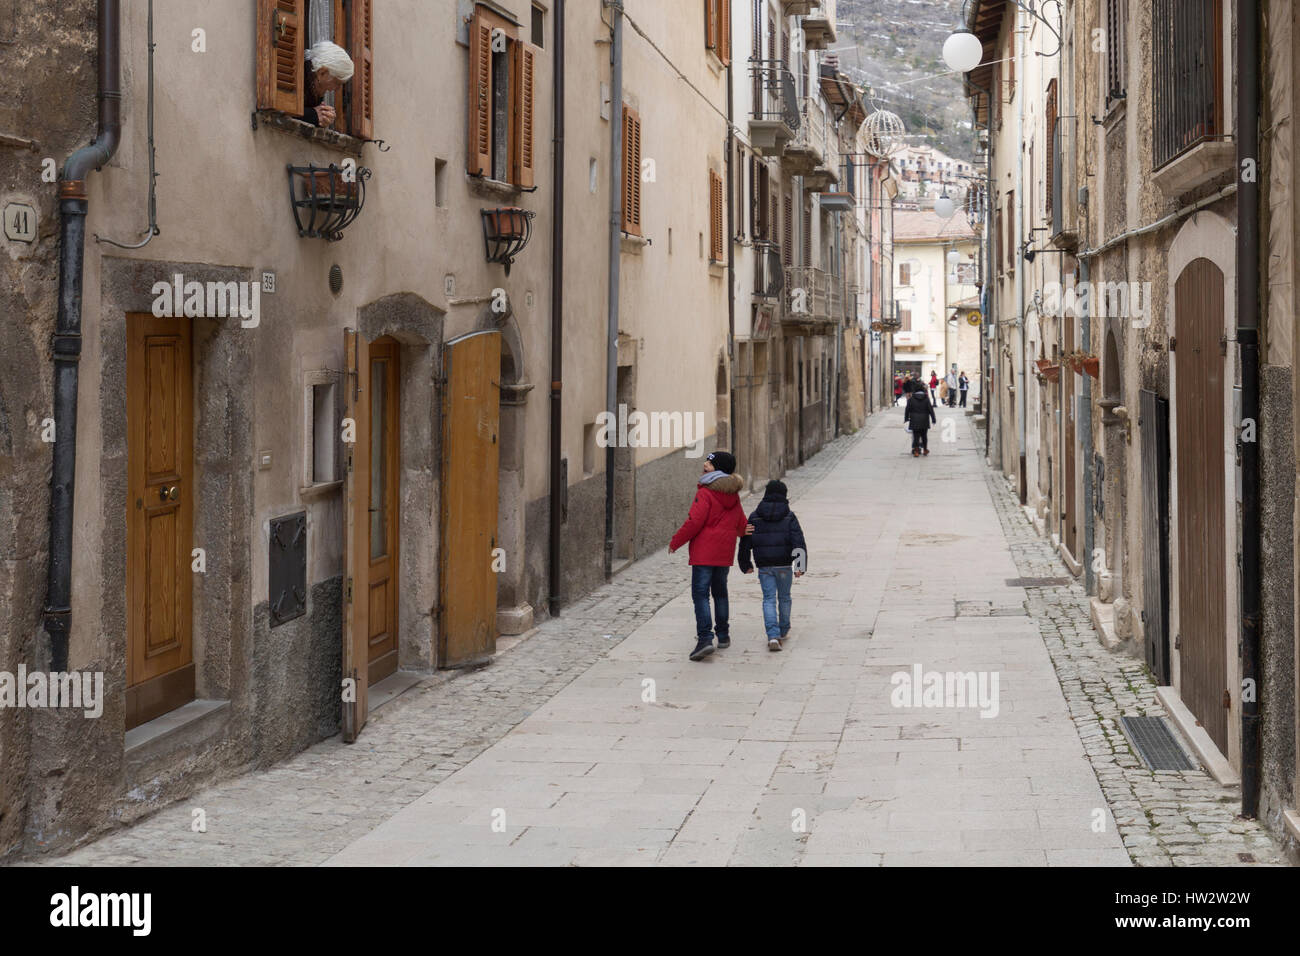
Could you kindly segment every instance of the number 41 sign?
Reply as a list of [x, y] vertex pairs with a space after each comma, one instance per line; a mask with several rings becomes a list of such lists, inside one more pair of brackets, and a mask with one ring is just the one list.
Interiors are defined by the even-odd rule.
[[4, 234], [9, 240], [30, 243], [35, 240], [37, 232], [37, 211], [33, 206], [22, 203], [10, 203], [5, 205], [3, 213]]

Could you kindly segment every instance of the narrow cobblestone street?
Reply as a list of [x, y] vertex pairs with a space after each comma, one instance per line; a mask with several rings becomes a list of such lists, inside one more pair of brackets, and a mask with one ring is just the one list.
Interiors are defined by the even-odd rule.
[[[1063, 576], [1065, 569], [982, 462], [983, 439], [961, 412], [942, 410], [928, 459], [913, 460], [897, 412], [877, 414], [859, 434], [837, 441], [786, 480], [809, 543], [809, 572], [794, 587], [793, 633], [782, 654], [766, 648], [757, 580], [731, 571], [732, 646], [697, 664], [686, 661], [694, 630], [685, 554], [658, 551], [479, 670], [428, 678], [376, 712], [354, 746], [332, 737], [283, 764], [217, 785], [60, 859], [67, 864], [533, 864], [1175, 865], [1285, 862], [1260, 826], [1236, 818], [1240, 797], [1202, 772], [1151, 773], [1130, 750], [1117, 716], [1162, 713], [1141, 661], [1104, 651], [1092, 631], [1081, 587], [1021, 588], [1011, 578]], [[946, 700], [901, 683], [938, 674], [977, 674], [979, 699]], [[205, 811], [206, 833], [190, 829], [195, 809]]]

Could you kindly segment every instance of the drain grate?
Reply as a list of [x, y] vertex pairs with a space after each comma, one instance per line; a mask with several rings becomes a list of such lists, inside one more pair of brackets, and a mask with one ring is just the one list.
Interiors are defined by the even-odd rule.
[[1121, 722], [1124, 732], [1148, 768], [1159, 771], [1186, 771], [1198, 769], [1190, 761], [1163, 718], [1123, 716]]
[[1034, 588], [1043, 587], [1058, 587], [1070, 585], [1074, 579], [1067, 577], [1023, 577], [1019, 578], [1006, 579], [1006, 586], [1011, 587]]

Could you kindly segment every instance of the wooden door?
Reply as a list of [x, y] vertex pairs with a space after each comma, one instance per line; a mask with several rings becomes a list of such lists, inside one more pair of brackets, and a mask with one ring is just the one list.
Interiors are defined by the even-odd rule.
[[1175, 284], [1177, 487], [1178, 514], [1177, 522], [1180, 677], [1180, 695], [1223, 754], [1227, 753], [1226, 579], [1224, 443], [1224, 357], [1219, 350], [1224, 328], [1224, 276], [1210, 260], [1199, 258], [1187, 265]]
[[369, 583], [370, 561], [369, 532], [370, 416], [369, 411], [370, 367], [368, 342], [357, 331], [345, 328], [345, 416], [342, 424], [346, 449], [344, 479], [344, 595], [342, 641], [342, 734], [346, 743], [355, 741], [368, 716], [369, 650]]
[[193, 432], [191, 327], [188, 319], [155, 317], [149, 314], [133, 314], [126, 316], [127, 340], [128, 521], [126, 576], [128, 604], [126, 726], [128, 730], [194, 699], [194, 668], [192, 659], [191, 552], [193, 544]]
[[1146, 661], [1158, 684], [1166, 686], [1170, 683], [1168, 610], [1169, 606], [1168, 561], [1169, 523], [1168, 516], [1169, 486], [1169, 402], [1152, 391], [1143, 389], [1140, 393], [1140, 419], [1142, 478], [1142, 540], [1144, 640]]
[[443, 451], [441, 509], [439, 667], [462, 667], [493, 655], [496, 643], [496, 573], [492, 570], [498, 507], [500, 333], [479, 331], [449, 343], [444, 354]]
[[398, 597], [399, 524], [400, 411], [399, 396], [399, 346], [393, 339], [382, 339], [369, 345], [370, 391], [368, 406], [370, 445], [368, 503], [368, 683], [373, 684], [395, 672], [398, 663], [397, 614]]

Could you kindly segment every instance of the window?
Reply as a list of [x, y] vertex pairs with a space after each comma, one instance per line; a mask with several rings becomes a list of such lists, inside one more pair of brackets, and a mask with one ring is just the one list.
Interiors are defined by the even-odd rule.
[[635, 236], [642, 236], [641, 177], [642, 154], [641, 149], [641, 123], [638, 112], [624, 105], [622, 110], [623, 124], [623, 177], [622, 228], [625, 233]]
[[534, 46], [540, 49], [545, 47], [544, 33], [545, 27], [545, 11], [539, 5], [533, 4], [531, 11], [531, 41]]
[[1015, 244], [1016, 222], [1014, 207], [1014, 189], [1007, 193], [1006, 214], [1006, 227], [1007, 271], [1014, 274], [1017, 262], [1018, 252]]
[[905, 262], [898, 265], [899, 274], [898, 285], [901, 287], [907, 287], [911, 285], [911, 265]]
[[534, 135], [535, 71], [536, 48], [518, 39], [516, 26], [488, 9], [477, 6], [470, 25], [469, 50], [469, 138], [467, 168], [470, 175], [510, 183], [521, 188], [532, 188], [535, 184]]
[[788, 266], [793, 266], [793, 197], [787, 193], [783, 198], [782, 247], [783, 265]]
[[706, 48], [713, 51], [724, 65], [730, 65], [731, 58], [730, 45], [730, 10], [731, 0], [704, 0], [705, 28]]
[[338, 459], [339, 419], [337, 373], [329, 370], [307, 370], [304, 375], [304, 409], [303, 488], [336, 482], [342, 477], [337, 466]]
[[[338, 115], [332, 129], [368, 140], [373, 137], [373, 62], [370, 0], [257, 0], [256, 53], [256, 101], [258, 110], [272, 110], [299, 117], [305, 112], [309, 82], [305, 51], [313, 41], [329, 39], [347, 50], [354, 63], [354, 76], [342, 89], [342, 104], [334, 103]], [[334, 94], [327, 94], [323, 102], [331, 103]]]
[[898, 316], [901, 323], [900, 331], [912, 331], [912, 320], [911, 309], [898, 306]]
[[1057, 80], [1053, 79], [1048, 83], [1045, 116], [1047, 143], [1045, 162], [1046, 172], [1045, 183], [1046, 217], [1050, 225], [1052, 236], [1060, 232], [1061, 216], [1061, 151], [1060, 132], [1058, 128], [1058, 115]]
[[715, 170], [709, 170], [710, 217], [710, 262], [719, 263], [723, 261], [725, 243], [724, 198], [724, 187], [722, 178]]
[[1106, 0], [1106, 17], [1107, 23], [1106, 46], [1106, 99], [1108, 104], [1126, 98], [1126, 41], [1127, 0]]
[[442, 208], [447, 205], [446, 198], [446, 160], [435, 158], [435, 207]]
[[584, 425], [583, 446], [583, 472], [584, 478], [592, 477], [595, 472], [596, 450], [596, 423], [592, 423]]
[[1203, 141], [1220, 138], [1223, 132], [1222, 0], [1154, 0], [1152, 13], [1154, 165], [1159, 168]]

